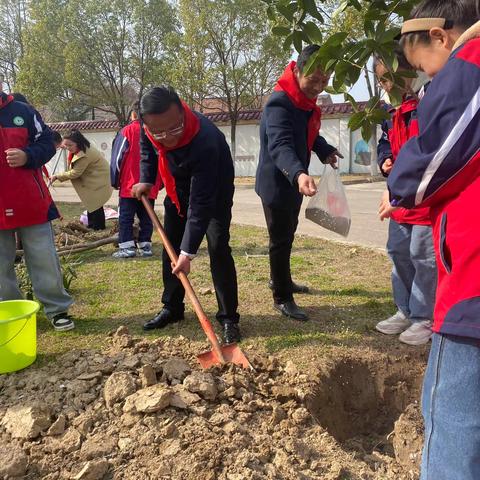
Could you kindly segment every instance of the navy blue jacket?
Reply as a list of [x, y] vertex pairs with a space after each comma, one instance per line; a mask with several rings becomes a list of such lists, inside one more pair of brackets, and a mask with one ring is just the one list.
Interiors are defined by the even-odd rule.
[[[229, 147], [222, 132], [209, 120], [198, 112], [193, 112], [200, 120], [200, 129], [198, 133], [188, 145], [168, 152], [167, 156], [169, 169], [175, 179], [177, 195], [180, 203], [182, 214], [186, 214], [187, 222], [180, 249], [190, 254], [196, 254], [212, 218], [230, 218], [233, 203], [234, 185], [234, 165]], [[140, 183], [155, 184], [158, 171], [158, 153], [141, 128], [141, 148]], [[172, 202], [167, 197], [166, 202]]]
[[[260, 127], [260, 136], [261, 146], [255, 186], [256, 193], [261, 197], [263, 203], [270, 207], [295, 209], [302, 201], [302, 196], [299, 192], [296, 180], [299, 173], [308, 173], [310, 158], [307, 143], [308, 122], [312, 113], [296, 108], [285, 92], [274, 92], [265, 106], [262, 116]], [[323, 137], [318, 136], [312, 149], [319, 157], [321, 161], [325, 162], [328, 156], [337, 149], [329, 145]]]

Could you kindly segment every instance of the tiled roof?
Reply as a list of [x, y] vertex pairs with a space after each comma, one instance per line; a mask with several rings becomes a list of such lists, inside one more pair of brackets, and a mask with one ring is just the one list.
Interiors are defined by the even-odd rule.
[[77, 121], [54, 123], [50, 123], [49, 125], [52, 130], [57, 131], [65, 131], [74, 129], [83, 130], [100, 130], [104, 129], [107, 130], [116, 129], [120, 129], [118, 120], [90, 120], [88, 121]]
[[[48, 124], [55, 131], [64, 131], [73, 129], [84, 130], [116, 130], [120, 129], [119, 121], [114, 120], [92, 120], [88, 121], [78, 121], [55, 123]], [[338, 103], [334, 104], [326, 104], [321, 106], [323, 116], [348, 115], [353, 113], [352, 106], [348, 103]], [[240, 113], [239, 118], [239, 122], [259, 121], [261, 116], [261, 110], [245, 110]], [[204, 115], [215, 123], [229, 123], [229, 113], [208, 113]], [[358, 102], [359, 109], [365, 108], [366, 102]]]

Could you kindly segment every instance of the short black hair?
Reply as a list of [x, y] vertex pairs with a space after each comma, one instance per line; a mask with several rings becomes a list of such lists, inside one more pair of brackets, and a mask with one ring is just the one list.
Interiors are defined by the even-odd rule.
[[54, 142], [56, 145], [62, 142], [63, 140], [62, 136], [61, 135], [58, 131], [52, 131], [52, 138]]
[[[480, 20], [480, 9], [479, 0], [424, 0], [411, 11], [410, 19], [425, 18], [442, 18], [451, 23], [455, 27], [464, 31], [472, 26]], [[431, 39], [428, 31], [420, 31], [418, 32], [412, 32], [402, 35], [401, 40], [402, 48], [407, 44], [412, 45], [417, 43], [430, 44]]]
[[299, 71], [302, 73], [308, 61], [312, 55], [320, 49], [320, 45], [313, 44], [304, 48], [299, 55], [297, 60], [296, 65]]
[[89, 148], [90, 148], [90, 142], [82, 135], [80, 131], [75, 129], [76, 130], [72, 130], [69, 134], [64, 137], [64, 139], [69, 140], [75, 143], [79, 149], [80, 150], [84, 152]]
[[[403, 50], [398, 42], [396, 44], [394, 50], [395, 55], [398, 61], [399, 66], [399, 70], [415, 71], [415, 70], [412, 66], [408, 61], [404, 54]], [[373, 58], [373, 70], [375, 73], [377, 68], [380, 64], [384, 65], [384, 59], [379, 55], [375, 54]]]
[[17, 101], [27, 104], [29, 104], [28, 100], [27, 99], [23, 94], [19, 93], [12, 93], [12, 96], [16, 102]]
[[167, 111], [174, 104], [178, 106], [181, 111], [183, 108], [182, 103], [176, 91], [170, 86], [161, 86], [157, 87], [154, 87], [148, 90], [142, 97], [140, 101], [139, 108], [140, 117], [148, 114], [161, 114]]

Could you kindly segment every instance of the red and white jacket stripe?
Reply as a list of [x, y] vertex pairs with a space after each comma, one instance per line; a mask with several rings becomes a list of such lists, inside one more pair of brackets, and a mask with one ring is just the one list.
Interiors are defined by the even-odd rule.
[[392, 204], [409, 208], [421, 205], [431, 207], [437, 262], [439, 266], [437, 295], [434, 319], [434, 332], [477, 338], [480, 338], [480, 209], [477, 202], [480, 197], [480, 21], [462, 36], [444, 68], [436, 75], [418, 108], [419, 136], [408, 141], [401, 150], [388, 181]]

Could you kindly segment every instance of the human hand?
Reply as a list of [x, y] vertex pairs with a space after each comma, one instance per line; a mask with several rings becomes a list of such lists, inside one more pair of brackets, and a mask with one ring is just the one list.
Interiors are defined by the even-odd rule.
[[177, 263], [174, 265], [172, 262], [172, 274], [177, 275], [181, 272], [186, 273], [184, 274], [188, 276], [190, 272], [191, 268], [191, 259], [187, 256], [183, 254], [180, 254]]
[[398, 207], [393, 207], [390, 203], [390, 198], [389, 193], [390, 192], [386, 191], [382, 194], [382, 199], [380, 203], [379, 212], [380, 220], [383, 221], [388, 218], [390, 218], [392, 213], [397, 210], [398, 210]]
[[298, 176], [297, 180], [299, 192], [303, 195], [310, 197], [314, 196], [317, 191], [316, 185], [314, 179], [310, 176], [304, 173], [302, 173]]
[[383, 163], [381, 168], [384, 174], [389, 175], [393, 167], [393, 162], [391, 158], [388, 159], [384, 161], [386, 162]]
[[141, 199], [144, 194], [147, 198], [150, 194], [151, 190], [153, 186], [151, 184], [145, 183], [136, 183], [132, 188], [132, 196], [138, 199], [138, 200], [142, 200]]
[[325, 162], [326, 164], [330, 164], [334, 169], [338, 169], [338, 164], [337, 166], [338, 160], [338, 159], [342, 159], [345, 157], [337, 150], [336, 150], [330, 154], [327, 158]]
[[28, 158], [26, 153], [23, 150], [15, 148], [10, 148], [5, 151], [6, 155], [7, 164], [12, 168], [16, 168], [24, 166], [27, 162]]

